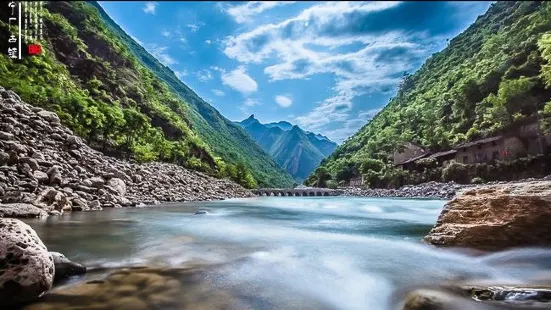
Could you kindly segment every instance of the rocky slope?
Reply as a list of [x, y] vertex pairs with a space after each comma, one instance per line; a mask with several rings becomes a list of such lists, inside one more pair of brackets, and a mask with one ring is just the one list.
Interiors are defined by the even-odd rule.
[[[33, 209], [32, 205], [52, 214], [62, 213], [66, 211], [97, 210], [106, 207], [132, 206], [165, 202], [222, 199], [230, 197], [247, 197], [251, 195], [249, 191], [230, 181], [218, 179], [168, 163], [154, 163], [141, 164], [112, 158], [90, 148], [69, 129], [61, 125], [57, 114], [23, 103], [17, 94], [0, 88], [0, 202], [5, 203], [0, 209], [0, 216], [25, 216], [25, 212], [19, 214], [12, 209], [24, 208]], [[42, 211], [37, 212], [35, 207], [32, 213], [40, 215]]]
[[494, 185], [465, 190], [459, 193], [457, 197], [446, 204], [438, 219], [436, 224], [424, 239], [428, 243], [441, 246], [451, 246], [475, 248], [485, 250], [495, 250], [523, 246], [551, 246], [551, 236], [548, 231], [551, 224], [551, 181], [533, 181], [523, 183]]

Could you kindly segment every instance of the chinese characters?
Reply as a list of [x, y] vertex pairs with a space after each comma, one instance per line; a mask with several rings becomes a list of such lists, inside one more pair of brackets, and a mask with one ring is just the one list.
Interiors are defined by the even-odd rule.
[[[7, 53], [9, 58], [14, 59], [21, 59], [21, 39], [20, 30], [21, 26], [20, 9], [20, 4], [16, 4], [13, 0], [8, 3], [8, 7], [11, 9], [9, 18], [8, 19], [8, 26], [11, 32], [12, 26], [18, 25], [18, 37], [14, 34], [10, 33], [8, 40], [8, 44], [9, 42]], [[16, 12], [16, 7], [18, 7], [18, 17], [15, 16]]]
[[43, 20], [42, 15], [44, 3], [46, 1], [29, 1], [24, 3], [24, 34], [25, 42], [35, 41], [38, 40], [42, 40], [43, 32]]
[[39, 41], [43, 39], [43, 8], [46, 1], [10, 1], [8, 4], [10, 14], [8, 18], [8, 24], [10, 31], [15, 32], [13, 28], [17, 27], [17, 33], [10, 33], [8, 37], [8, 42], [9, 44], [7, 52], [8, 57], [14, 59], [21, 59], [22, 43], [28, 44], [26, 45], [28, 55], [38, 55], [42, 53], [42, 47], [39, 42]]

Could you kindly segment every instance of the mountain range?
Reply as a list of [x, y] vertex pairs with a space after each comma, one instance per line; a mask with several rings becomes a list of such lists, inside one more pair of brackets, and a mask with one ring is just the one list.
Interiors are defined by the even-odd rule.
[[385, 185], [399, 184], [408, 179], [421, 179], [422, 175], [393, 168], [391, 155], [398, 146], [407, 142], [413, 142], [435, 152], [447, 150], [462, 143], [499, 135], [508, 128], [513, 128], [522, 122], [538, 118], [541, 132], [545, 134], [551, 133], [551, 3], [543, 1], [499, 1], [492, 4], [487, 11], [462, 33], [451, 40], [446, 48], [430, 57], [416, 73], [405, 75], [394, 98], [369, 122], [337, 148], [308, 180], [307, 184], [322, 184], [331, 180], [334, 185], [363, 174], [372, 183], [381, 183]]
[[[161, 63], [128, 35], [113, 21], [96, 1], [52, 1], [45, 4], [42, 17], [44, 24], [42, 44], [44, 52], [40, 56], [30, 57], [26, 54], [28, 42], [23, 43], [23, 60], [13, 62], [6, 53], [0, 56], [0, 85], [17, 92], [24, 101], [58, 112], [62, 122], [79, 135], [85, 137], [90, 145], [114, 156], [130, 157], [138, 161], [150, 161], [154, 160], [172, 162], [219, 177], [232, 179], [247, 187], [289, 187], [294, 181], [243, 129], [226, 118], [177, 78], [173, 71]], [[7, 51], [9, 28], [7, 11], [3, 9], [0, 13], [0, 47]]]
[[273, 157], [276, 162], [292, 176], [297, 182], [301, 182], [319, 165], [321, 161], [332, 153], [338, 145], [326, 137], [322, 135], [304, 131], [297, 126], [285, 121], [263, 124], [258, 121], [252, 114], [249, 118], [236, 123], [246, 130], [261, 147], [265, 151]]

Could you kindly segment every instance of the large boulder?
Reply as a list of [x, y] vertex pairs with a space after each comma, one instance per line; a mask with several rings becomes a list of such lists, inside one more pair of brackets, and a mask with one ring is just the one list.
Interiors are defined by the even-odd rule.
[[37, 113], [38, 115], [47, 121], [53, 123], [59, 123], [60, 121], [59, 117], [58, 116], [55, 112], [53, 112], [42, 110]]
[[43, 208], [47, 210], [68, 211], [72, 211], [72, 204], [68, 197], [62, 192], [56, 190], [52, 188], [45, 188], [40, 194], [35, 201], [34, 204]]
[[58, 166], [54, 165], [48, 169], [47, 173], [49, 177], [49, 181], [51, 185], [53, 185], [57, 184], [57, 185], [61, 184], [62, 179], [62, 175], [61, 174], [60, 169]]
[[54, 275], [54, 263], [51, 255], [34, 230], [26, 224], [16, 219], [0, 219], [0, 308], [4, 308], [10, 306], [31, 301], [37, 298], [52, 287]]
[[436, 224], [424, 239], [428, 243], [440, 246], [451, 246], [477, 248], [484, 250], [498, 250], [506, 248], [522, 246], [551, 246], [551, 235], [548, 230], [551, 225], [551, 181], [535, 181], [523, 183], [504, 184], [480, 187], [460, 192], [457, 197], [446, 204], [438, 219]]
[[113, 191], [121, 196], [122, 196], [126, 195], [126, 191], [127, 191], [125, 182], [122, 179], [118, 178], [111, 178], [107, 183], [107, 184]]
[[4, 204], [0, 203], [0, 218], [27, 218], [46, 217], [48, 216], [47, 212], [31, 204], [22, 203], [18, 203]]

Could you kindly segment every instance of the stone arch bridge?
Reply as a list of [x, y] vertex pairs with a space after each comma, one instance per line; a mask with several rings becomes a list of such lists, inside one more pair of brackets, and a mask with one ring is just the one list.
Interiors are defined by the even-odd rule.
[[258, 189], [252, 190], [253, 194], [260, 196], [338, 196], [344, 193], [340, 190], [331, 189], [323, 188], [301, 188], [289, 189], [267, 188]]

